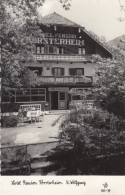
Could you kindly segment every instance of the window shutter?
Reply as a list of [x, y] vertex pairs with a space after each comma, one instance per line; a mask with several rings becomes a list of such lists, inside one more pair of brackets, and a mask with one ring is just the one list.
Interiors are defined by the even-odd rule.
[[41, 47], [41, 53], [44, 54], [44, 47]]
[[69, 68], [69, 75], [72, 75], [72, 70], [73, 69]]
[[59, 48], [56, 49], [57, 52], [55, 53], [59, 54]]
[[55, 74], [54, 68], [50, 69], [52, 70], [52, 75], [56, 75]]
[[82, 53], [81, 49], [82, 50], [83, 49], [79, 48], [78, 49], [78, 54], [81, 55]]
[[82, 70], [82, 75], [84, 75], [84, 67]]
[[61, 75], [64, 76], [64, 68], [61, 68]]
[[75, 68], [71, 68], [70, 67], [69, 72], [71, 76], [75, 76], [76, 74], [76, 69]]
[[53, 53], [56, 54], [57, 52], [57, 47], [55, 46], [53, 46]]
[[49, 53], [49, 45], [45, 45], [45, 53]]
[[85, 52], [85, 48], [82, 48], [82, 53], [84, 56]]

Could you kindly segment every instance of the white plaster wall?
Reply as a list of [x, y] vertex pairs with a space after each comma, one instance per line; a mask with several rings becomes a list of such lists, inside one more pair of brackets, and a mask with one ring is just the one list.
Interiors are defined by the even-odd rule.
[[[95, 65], [97, 64], [91, 63], [85, 63], [87, 64], [81, 63], [75, 63], [75, 62], [71, 64], [71, 63], [64, 62], [54, 63], [55, 62], [49, 63], [44, 63], [43, 61], [42, 65], [43, 69], [43, 74], [41, 75], [46, 76], [52, 76], [51, 68], [52, 69], [54, 67], [61, 67], [65, 69], [65, 76], [69, 76], [69, 68], [84, 68], [84, 75], [87, 76], [94, 76], [95, 70]], [[49, 69], [50, 70], [47, 70], [47, 66]]]
[[[42, 76], [53, 76], [52, 73], [51, 69], [54, 67], [61, 67], [65, 69], [65, 76], [69, 76], [69, 68], [84, 68], [84, 75], [87, 76], [92, 76], [94, 77], [95, 72], [95, 68], [96, 64], [94, 63], [87, 63], [85, 64], [81, 62], [82, 63], [72, 62], [74, 63], [66, 62], [57, 62], [59, 63], [53, 62], [40, 62], [42, 63], [36, 62], [29, 62], [25, 63], [25, 66], [38, 67], [42, 67], [43, 69]], [[46, 69], [49, 68], [49, 70]]]

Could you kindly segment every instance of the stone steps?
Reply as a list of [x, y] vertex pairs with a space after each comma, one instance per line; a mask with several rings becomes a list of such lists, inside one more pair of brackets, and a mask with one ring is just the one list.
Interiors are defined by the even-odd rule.
[[47, 162], [36, 162], [31, 164], [31, 169], [45, 168], [46, 167], [51, 165], [52, 163], [51, 164], [48, 160]]
[[51, 165], [54, 164], [48, 161], [47, 160], [47, 156], [45, 155], [39, 156], [41, 155], [35, 155], [37, 156], [32, 156], [31, 159], [31, 174], [29, 175], [44, 175], [44, 169], [45, 169]]

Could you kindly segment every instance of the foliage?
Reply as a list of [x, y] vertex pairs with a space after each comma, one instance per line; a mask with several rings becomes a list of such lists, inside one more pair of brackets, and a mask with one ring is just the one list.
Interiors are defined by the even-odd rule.
[[[27, 152], [27, 146], [13, 146], [15, 147], [2, 148], [2, 152], [1, 150], [2, 156], [2, 164], [1, 169], [2, 175], [29, 175], [30, 173], [30, 156]], [[15, 167], [14, 168], [14, 169], [11, 168]]]
[[17, 116], [4, 116], [6, 117], [2, 116], [1, 119], [1, 123], [2, 127], [16, 127], [18, 123], [19, 120]]
[[125, 124], [125, 120], [120, 120], [119, 118], [112, 114], [108, 113], [108, 112], [98, 108], [94, 107], [90, 109], [89, 109], [83, 104], [80, 105], [81, 109], [77, 109], [70, 113], [69, 117], [65, 119], [61, 126], [61, 129], [63, 129], [62, 133], [60, 134], [60, 138], [66, 140], [67, 140], [73, 145], [74, 149], [78, 149], [79, 153], [79, 147], [81, 144], [82, 148], [82, 149], [81, 153], [88, 158], [99, 157], [103, 155], [104, 156], [105, 156], [112, 153], [113, 154], [120, 150], [125, 138], [125, 129], [124, 131]]
[[[125, 146], [125, 81], [124, 77], [125, 73], [125, 55], [120, 49], [112, 48], [112, 50], [115, 55], [114, 59], [103, 59], [99, 56], [93, 54], [93, 60], [97, 63], [96, 72], [96, 79], [95, 86], [91, 90], [86, 92], [83, 100], [76, 102], [72, 103], [71, 107], [71, 111], [68, 117], [65, 118], [60, 127], [62, 131], [60, 134], [60, 147], [56, 156], [57, 162], [61, 162], [58, 158], [63, 153], [64, 158], [67, 156], [68, 159], [63, 161], [61, 166], [65, 169], [69, 168], [72, 173], [77, 174], [114, 174], [125, 172], [123, 165], [117, 171], [117, 167], [113, 167], [108, 165], [108, 161], [111, 165], [113, 161], [117, 162], [119, 158], [123, 159], [120, 155], [124, 154]], [[88, 94], [92, 92], [92, 98], [94, 101], [94, 106], [90, 108], [87, 104]], [[107, 165], [107, 171], [103, 162], [104, 161]], [[71, 170], [69, 167], [69, 161], [71, 164]]]
[[76, 104], [71, 112], [68, 117], [66, 116], [60, 127], [61, 130], [59, 138], [60, 138], [60, 143], [53, 154], [50, 154], [49, 160], [55, 161], [55, 167], [60, 165], [60, 169], [57, 172], [57, 174], [97, 174], [95, 175], [102, 174], [117, 174], [125, 171], [122, 164], [118, 169], [114, 166], [114, 167], [110, 166], [113, 162], [117, 162], [118, 158], [125, 158], [121, 156], [124, 154], [125, 146], [125, 120], [122, 120], [113, 114], [110, 113], [99, 108], [94, 107], [90, 109], [87, 105], [85, 101], [84, 102], [80, 102]]
[[119, 37], [116, 37], [116, 38], [110, 41], [109, 40], [109, 44], [113, 45], [124, 51], [125, 51], [125, 34]]
[[[33, 13], [33, 10], [37, 8], [38, 4], [36, 3], [41, 1], [35, 1], [33, 0], [32, 3], [34, 2], [36, 6], [30, 6], [31, 2], [26, 0], [24, 1], [18, 0], [18, 3], [14, 0], [9, 1], [1, 1], [1, 8], [0, 15], [2, 15], [1, 26], [0, 24], [1, 30], [1, 36], [0, 34], [2, 49], [2, 93], [7, 92], [5, 93], [9, 93], [10, 97], [12, 95], [10, 89], [15, 88], [22, 88], [30, 85], [31, 86], [35, 86], [39, 83], [38, 80], [36, 73], [32, 71], [30, 71], [21, 63], [23, 60], [28, 61], [33, 61], [34, 59], [32, 47], [33, 42], [32, 39], [33, 34], [37, 34], [37, 35], [41, 32], [38, 27], [37, 22], [38, 22], [37, 17], [32, 17], [37, 15], [35, 11]], [[29, 6], [26, 6], [25, 4], [29, 4]], [[20, 21], [20, 17], [21, 19], [23, 22]], [[27, 13], [26, 9], [28, 9]]]
[[66, 10], [69, 10], [71, 5], [71, 0], [60, 0], [60, 4], [61, 2], [63, 4], [63, 8]]
[[[1, 30], [0, 36], [2, 48], [2, 94], [6, 93], [10, 96], [12, 96], [11, 91], [12, 88], [16, 88], [33, 87], [39, 85], [39, 79], [34, 71], [30, 71], [26, 68], [22, 62], [23, 61], [35, 61], [34, 57], [33, 48], [33, 39], [34, 35], [38, 37], [41, 33], [41, 31], [38, 24], [39, 23], [39, 19], [40, 17], [37, 11], [38, 7], [42, 6], [45, 1], [46, 0], [8, 0], [1, 0], [0, 5], [0, 10], [1, 22], [0, 26]], [[60, 1], [65, 9], [69, 6], [68, 1]]]
[[[114, 114], [118, 117], [121, 117], [125, 119], [125, 81], [124, 77], [125, 73], [125, 59], [124, 55], [121, 55], [121, 60], [118, 59], [103, 59], [99, 58], [94, 60], [98, 63], [96, 64], [98, 64], [96, 72], [96, 88], [93, 89], [93, 92], [95, 100], [96, 105], [98, 105], [109, 112]], [[116, 58], [117, 58], [117, 52], [116, 54]], [[118, 58], [120, 57], [118, 53]]]

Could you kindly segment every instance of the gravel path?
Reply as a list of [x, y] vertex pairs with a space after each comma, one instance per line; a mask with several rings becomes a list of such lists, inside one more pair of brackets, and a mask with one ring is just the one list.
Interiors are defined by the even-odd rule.
[[50, 142], [59, 140], [57, 138], [59, 131], [60, 120], [53, 126], [52, 124], [62, 116], [59, 114], [53, 115], [55, 114], [50, 114], [52, 115], [45, 115], [44, 117], [44, 121], [30, 124], [26, 124], [25, 126], [12, 128], [2, 128], [2, 134], [1, 132], [2, 140], [2, 145], [6, 146], [9, 145], [13, 145], [28, 144], [46, 142]]

